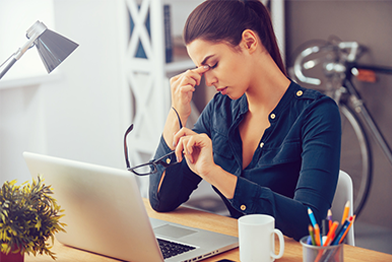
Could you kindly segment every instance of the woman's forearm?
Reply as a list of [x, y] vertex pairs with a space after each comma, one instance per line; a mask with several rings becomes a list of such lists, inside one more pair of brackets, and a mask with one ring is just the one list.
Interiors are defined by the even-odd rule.
[[[175, 109], [171, 109], [167, 117], [163, 132], [163, 137], [166, 143], [170, 148], [170, 149], [174, 151], [175, 147], [173, 144], [174, 138], [173, 140], [174, 134], [178, 132], [180, 128], [180, 125], [179, 120], [174, 110]], [[184, 127], [186, 124], [187, 119], [181, 119], [181, 122]]]
[[236, 186], [237, 182], [237, 177], [234, 175], [224, 170], [219, 166], [215, 164], [215, 167], [208, 172], [210, 173], [202, 175], [202, 178], [215, 187], [228, 199], [232, 199], [234, 196]]

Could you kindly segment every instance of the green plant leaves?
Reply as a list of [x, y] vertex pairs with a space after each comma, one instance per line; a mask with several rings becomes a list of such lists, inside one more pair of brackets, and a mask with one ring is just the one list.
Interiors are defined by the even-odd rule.
[[64, 228], [66, 224], [60, 222], [60, 218], [64, 216], [64, 212], [53, 197], [52, 189], [44, 184], [42, 179], [39, 175], [36, 181], [33, 179], [32, 183], [25, 182], [19, 186], [16, 183], [16, 179], [10, 182], [6, 181], [2, 186], [0, 190], [0, 251], [7, 254], [12, 251], [13, 253], [42, 254], [46, 254], [55, 259], [54, 253], [50, 250], [51, 246], [46, 241], [51, 237], [53, 246], [54, 234], [61, 231], [65, 232]]

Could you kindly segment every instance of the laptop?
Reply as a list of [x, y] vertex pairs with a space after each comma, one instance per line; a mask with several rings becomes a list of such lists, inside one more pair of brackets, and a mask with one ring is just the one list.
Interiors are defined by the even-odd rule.
[[[185, 226], [161, 220], [150, 218], [148, 216], [134, 175], [128, 171], [49, 156], [25, 152], [24, 157], [32, 177], [43, 176], [45, 185], [52, 185], [54, 196], [66, 215], [60, 220], [68, 225], [65, 227], [66, 233], [62, 232], [56, 234], [57, 240], [65, 245], [125, 261], [142, 262], [152, 262], [163, 261], [167, 262], [192, 261], [198, 261], [231, 249], [238, 247], [238, 238], [210, 231]], [[171, 257], [160, 250], [173, 243], [177, 243], [181, 245], [179, 253]]]

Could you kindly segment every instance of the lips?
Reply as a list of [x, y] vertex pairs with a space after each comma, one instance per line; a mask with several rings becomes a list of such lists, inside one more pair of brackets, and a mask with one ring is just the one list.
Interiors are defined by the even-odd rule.
[[227, 88], [229, 87], [225, 87], [221, 88], [218, 88], [216, 89], [219, 93], [220, 91], [222, 95], [225, 95], [227, 92]]

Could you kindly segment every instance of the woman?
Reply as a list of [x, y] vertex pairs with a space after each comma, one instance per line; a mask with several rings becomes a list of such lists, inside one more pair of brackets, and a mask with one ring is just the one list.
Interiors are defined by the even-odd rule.
[[[150, 204], [157, 211], [171, 211], [186, 201], [202, 179], [210, 183], [223, 200], [232, 216], [237, 218], [245, 214], [259, 213], [273, 215], [276, 225], [285, 235], [298, 240], [307, 233], [307, 228], [310, 222], [307, 211], [309, 206], [319, 223], [325, 217], [333, 199], [338, 177], [340, 153], [340, 118], [337, 106], [333, 100], [315, 91], [303, 88], [288, 79], [280, 56], [268, 11], [258, 0], [246, 1], [209, 0], [202, 3], [190, 15], [184, 28], [184, 39], [189, 55], [197, 67], [171, 78], [172, 104], [155, 157], [160, 157], [174, 149], [179, 164], [165, 169], [160, 166], [158, 174], [150, 175]], [[218, 92], [203, 111], [193, 129], [180, 128], [179, 120], [184, 127], [191, 112], [190, 102], [196, 86], [204, 75], [207, 86], [214, 86]]]

